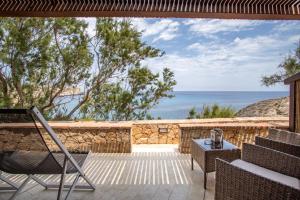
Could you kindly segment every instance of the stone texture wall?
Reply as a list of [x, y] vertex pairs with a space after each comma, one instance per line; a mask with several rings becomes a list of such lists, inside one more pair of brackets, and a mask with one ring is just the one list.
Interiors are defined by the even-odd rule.
[[[242, 138], [246, 138], [250, 137], [253, 141], [254, 136], [258, 134], [265, 135], [268, 127], [288, 128], [288, 117], [277, 117], [273, 118], [269, 117], [268, 118], [262, 117], [251, 117], [247, 118], [240, 118], [206, 119], [178, 120], [163, 120], [141, 121], [133, 122], [132, 127], [132, 144], [180, 144], [187, 141], [180, 136], [181, 131], [183, 127], [185, 127], [192, 130], [196, 128], [196, 131], [192, 131], [191, 135], [200, 133], [195, 133], [200, 131], [201, 133], [201, 137], [208, 137], [210, 130], [215, 127], [225, 127], [227, 133], [228, 129], [228, 134], [226, 133], [226, 138], [233, 138], [230, 134], [235, 134], [236, 141], [230, 139], [230, 141], [234, 141], [239, 147], [245, 140]], [[195, 137], [193, 136], [188, 136], [188, 132], [185, 137]], [[185, 151], [189, 153], [189, 150]]]
[[[87, 150], [92, 150], [93, 152], [110, 153], [124, 153], [131, 152], [131, 148], [132, 144], [178, 144], [182, 153], [189, 153], [191, 138], [204, 138], [209, 137], [209, 133], [212, 128], [220, 127], [224, 130], [226, 139], [240, 147], [243, 142], [253, 142], [256, 135], [266, 135], [268, 127], [288, 128], [288, 118], [232, 118], [230, 119], [212, 119], [190, 120], [156, 120], [146, 121], [114, 122], [62, 122], [50, 123], [50, 125], [55, 131], [60, 139], [70, 151]], [[14, 150], [17, 144], [19, 149], [30, 150], [39, 150], [42, 146], [42, 139], [38, 137], [34, 137], [33, 126], [25, 124], [14, 124], [9, 126], [0, 124], [0, 150]], [[52, 141], [49, 135], [42, 131], [43, 137], [52, 150], [59, 150]]]
[[18, 128], [0, 128], [0, 152], [3, 151], [15, 151], [16, 149], [21, 150], [35, 151], [38, 150], [47, 150], [47, 149], [44, 144], [42, 139], [38, 134], [37, 132], [32, 129]]
[[214, 128], [222, 128], [224, 136], [223, 134], [224, 139], [241, 148], [243, 143], [255, 143], [255, 137], [258, 136], [266, 137], [268, 135], [268, 131], [269, 127], [281, 129], [288, 130], [288, 122], [284, 123], [280, 123], [276, 124], [271, 122], [267, 123], [255, 122], [257, 123], [250, 122], [246, 123], [241, 122], [232, 123], [206, 124], [201, 125], [181, 124], [179, 129], [181, 129], [180, 134], [179, 151], [182, 153], [190, 153], [191, 149], [191, 139], [199, 139], [210, 138], [210, 130]]
[[[255, 136], [262, 136], [264, 137], [268, 135], [268, 127], [266, 126], [260, 126], [262, 127], [254, 126], [239, 126], [238, 124], [235, 126], [216, 126], [216, 128], [220, 128], [223, 130], [224, 134], [224, 139], [234, 144], [240, 148], [242, 148], [242, 144], [246, 142], [247, 143], [254, 143], [255, 139]], [[191, 140], [194, 139], [200, 139], [209, 138], [210, 136], [210, 131], [213, 127], [200, 126], [190, 127], [186, 127], [182, 126], [181, 129], [180, 140], [179, 151], [182, 153], [190, 153], [191, 149]]]
[[103, 129], [99, 128], [92, 128], [78, 129], [70, 128], [68, 129], [56, 129], [56, 133], [57, 132], [61, 140], [66, 146], [66, 147], [70, 149], [74, 149], [79, 148], [85, 150], [91, 150], [92, 152], [111, 153], [127, 153], [131, 152], [131, 137], [130, 128], [107, 128]]
[[[127, 153], [131, 152], [131, 137], [130, 128], [83, 128], [74, 128], [70, 127], [68, 128], [55, 128], [54, 130], [57, 134], [59, 138], [65, 146], [69, 151], [86, 151], [91, 150], [92, 152], [111, 153]], [[23, 150], [46, 150], [43, 141], [44, 139], [48, 146], [52, 151], [58, 151], [59, 149], [53, 141], [48, 134], [47, 134], [41, 129], [43, 140], [35, 130], [37, 129], [30, 128], [0, 128], [0, 150], [12, 151], [17, 148]]]
[[134, 124], [132, 127], [132, 143], [135, 144], [178, 144], [179, 142], [179, 129], [180, 131], [178, 124], [171, 124], [151, 123], [151, 121], [147, 123]]

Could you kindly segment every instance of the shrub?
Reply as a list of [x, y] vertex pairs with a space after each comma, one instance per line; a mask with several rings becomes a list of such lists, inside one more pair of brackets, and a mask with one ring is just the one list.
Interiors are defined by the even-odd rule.
[[211, 106], [207, 105], [204, 105], [201, 112], [199, 113], [198, 114], [195, 108], [195, 107], [190, 110], [187, 119], [192, 119], [211, 118], [230, 118], [235, 116], [236, 111], [231, 106], [225, 107], [215, 104]]

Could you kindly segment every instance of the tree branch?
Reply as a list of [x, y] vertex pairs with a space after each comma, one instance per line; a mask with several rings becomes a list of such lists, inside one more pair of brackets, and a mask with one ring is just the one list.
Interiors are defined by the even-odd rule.
[[0, 81], [2, 82], [3, 88], [2, 87], [3, 91], [3, 94], [5, 99], [8, 99], [9, 98], [8, 93], [8, 85], [6, 80], [2, 72], [0, 70]]
[[[53, 89], [51, 91], [51, 96], [48, 104], [41, 108], [41, 112], [45, 112], [43, 111], [53, 106], [53, 103], [55, 99], [56, 98], [61, 94], [66, 84], [66, 77], [69, 71], [69, 68], [71, 67], [67, 67], [67, 69], [65, 73], [65, 77], [64, 75], [63, 78], [58, 81], [58, 85], [60, 82], [61, 84], [59, 88], [55, 93], [53, 96]], [[54, 37], [56, 46], [58, 49], [63, 59], [65, 65], [66, 64], [66, 60], [61, 48], [60, 48], [57, 34], [57, 30], [55, 26], [53, 26]], [[51, 87], [54, 88], [57, 88], [53, 86], [57, 84], [55, 84]], [[67, 64], [66, 66], [68, 66]], [[61, 82], [62, 80], [62, 84]]]

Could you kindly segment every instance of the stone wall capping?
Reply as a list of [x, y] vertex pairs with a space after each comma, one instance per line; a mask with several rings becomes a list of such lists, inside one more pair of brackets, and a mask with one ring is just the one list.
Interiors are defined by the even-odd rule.
[[277, 122], [284, 122], [288, 121], [288, 117], [238, 117], [234, 118], [223, 118], [203, 119], [180, 119], [160, 120], [142, 120], [132, 121], [132, 125], [139, 124], [150, 124], [148, 123], [155, 124], [190, 124], [209, 123], [220, 123], [239, 122], [268, 122], [272, 121]]
[[[57, 129], [70, 129], [68, 128], [77, 129], [87, 129], [85, 128], [91, 129], [95, 128], [96, 129], [115, 129], [122, 128], [120, 129], [126, 128], [130, 129], [132, 127], [132, 123], [130, 121], [118, 122], [87, 122], [83, 121], [77, 122], [73, 121], [65, 122], [49, 121], [49, 124], [52, 128]], [[33, 123], [18, 123], [14, 124], [8, 123], [9, 124], [3, 123], [1, 125], [0, 123], [0, 128], [2, 127], [15, 128], [31, 128], [35, 127]], [[38, 127], [41, 127], [40, 123], [39, 125], [38, 123]]]
[[280, 127], [284, 126], [288, 127], [288, 124], [286, 123], [279, 124], [271, 123], [252, 123], [254, 122], [243, 123], [239, 122], [241, 123], [236, 122], [237, 123], [214, 123], [196, 124], [179, 124], [179, 127], [182, 128], [201, 128], [199, 127], [206, 128], [204, 127], [210, 128], [214, 127], [215, 128], [220, 128], [233, 127], [250, 128], [263, 128], [274, 127], [280, 126]]
[[[240, 117], [238, 118], [225, 118], [203, 119], [184, 119], [180, 120], [176, 119], [172, 120], [148, 120], [126, 121], [116, 121], [112, 122], [100, 121], [67, 121], [62, 122], [54, 121], [49, 121], [50, 126], [57, 129], [62, 128], [62, 129], [69, 128], [101, 128], [105, 129], [116, 128], [131, 128], [135, 125], [146, 125], [144, 124], [153, 125], [157, 125], [176, 124], [181, 127], [197, 126], [213, 126], [226, 124], [230, 123], [232, 125], [238, 125], [252, 126], [254, 123], [256, 127], [262, 125], [260, 126], [265, 126], [270, 123], [277, 124], [285, 125], [288, 121], [288, 117]], [[21, 123], [12, 125], [3, 123], [4, 124], [0, 124], [0, 127], [14, 127], [18, 128], [22, 127], [26, 128], [30, 128], [34, 127], [34, 124], [28, 123]]]

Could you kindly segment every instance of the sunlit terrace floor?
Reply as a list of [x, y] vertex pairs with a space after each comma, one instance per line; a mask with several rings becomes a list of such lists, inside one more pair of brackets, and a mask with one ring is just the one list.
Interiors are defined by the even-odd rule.
[[[90, 158], [85, 168], [85, 172], [96, 185], [97, 189], [93, 192], [85, 191], [74, 191], [69, 199], [76, 200], [138, 200], [186, 200], [213, 199], [214, 195], [214, 173], [208, 174], [208, 189], [204, 193], [203, 184], [203, 174], [199, 166], [195, 164], [194, 171], [191, 171], [190, 160], [190, 154], [179, 154], [174, 146], [166, 145], [156, 146], [134, 146], [132, 154], [110, 153], [94, 153]], [[57, 190], [44, 190], [43, 187], [32, 181], [28, 185], [18, 197], [17, 199], [34, 199], [38, 200], [49, 199], [56, 199]], [[38, 176], [42, 179], [49, 183], [59, 183], [59, 176]], [[21, 183], [25, 178], [25, 176], [19, 175], [7, 175], [13, 182]], [[0, 200], [10, 199], [11, 192], [0, 192]], [[71, 175], [65, 180], [70, 183], [74, 177]]]

